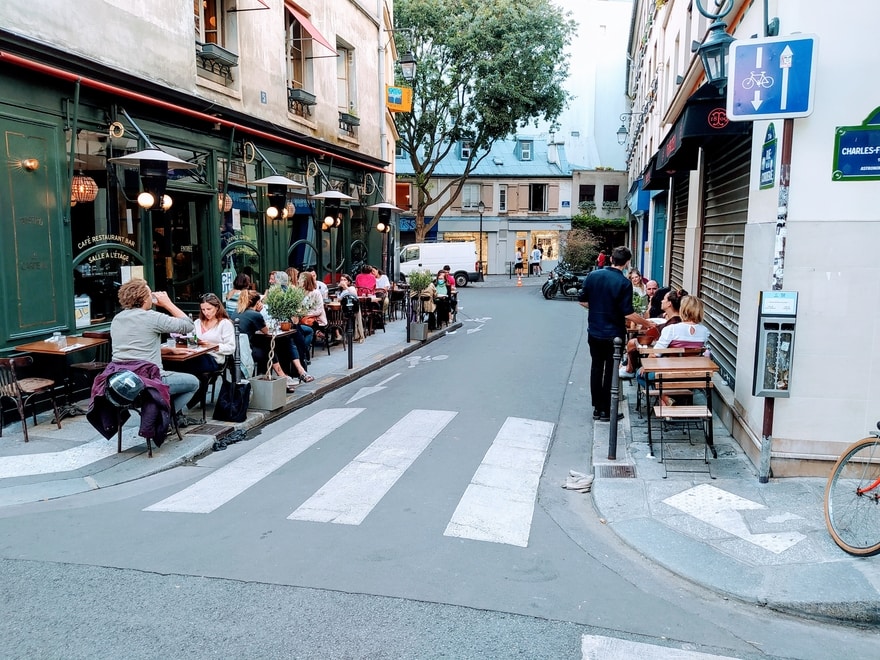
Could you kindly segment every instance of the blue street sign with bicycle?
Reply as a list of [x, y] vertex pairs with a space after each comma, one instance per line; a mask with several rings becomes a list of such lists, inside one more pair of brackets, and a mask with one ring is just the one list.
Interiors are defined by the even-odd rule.
[[749, 121], [759, 119], [778, 119], [802, 117], [812, 114], [818, 38], [814, 35], [800, 34], [778, 37], [734, 41], [731, 45], [729, 56], [729, 70], [727, 90], [727, 116], [732, 121]]

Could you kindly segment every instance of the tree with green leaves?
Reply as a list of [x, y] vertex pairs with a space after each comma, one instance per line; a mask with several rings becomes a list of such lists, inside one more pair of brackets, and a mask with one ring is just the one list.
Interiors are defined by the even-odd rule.
[[[566, 95], [562, 85], [568, 74], [568, 62], [565, 50], [575, 32], [576, 23], [548, 0], [395, 0], [396, 43], [399, 51], [412, 51], [417, 59], [417, 73], [413, 85], [413, 107], [411, 112], [394, 115], [402, 150], [410, 159], [414, 174], [412, 207], [414, 211], [416, 240], [420, 243], [460, 193], [462, 186], [496, 141], [514, 135], [518, 129], [541, 120], [553, 123], [566, 106]], [[465, 139], [472, 146], [459, 174], [437, 186], [430, 185], [438, 164]], [[439, 203], [431, 223], [425, 224], [425, 210], [434, 203]]]

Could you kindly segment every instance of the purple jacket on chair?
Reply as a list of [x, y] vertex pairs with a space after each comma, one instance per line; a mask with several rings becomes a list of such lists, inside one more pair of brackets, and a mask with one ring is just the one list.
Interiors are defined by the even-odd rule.
[[140, 406], [140, 421], [139, 436], [149, 438], [159, 447], [164, 440], [171, 425], [171, 408], [169, 388], [162, 382], [160, 368], [149, 361], [137, 361], [110, 362], [105, 369], [94, 381], [91, 392], [92, 400], [86, 415], [87, 419], [100, 434], [109, 440], [116, 434], [120, 424], [124, 424], [131, 415], [127, 409], [120, 410], [105, 397], [107, 379], [114, 373], [125, 370], [132, 371], [144, 381], [145, 391]]

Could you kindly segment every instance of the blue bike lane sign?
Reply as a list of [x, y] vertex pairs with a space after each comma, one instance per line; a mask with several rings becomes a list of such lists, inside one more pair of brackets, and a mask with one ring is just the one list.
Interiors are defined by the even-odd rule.
[[781, 119], [807, 116], [813, 112], [814, 83], [816, 67], [817, 35], [799, 34], [787, 36], [734, 41], [730, 46], [727, 94], [727, 116], [732, 121], [748, 121], [760, 119]]

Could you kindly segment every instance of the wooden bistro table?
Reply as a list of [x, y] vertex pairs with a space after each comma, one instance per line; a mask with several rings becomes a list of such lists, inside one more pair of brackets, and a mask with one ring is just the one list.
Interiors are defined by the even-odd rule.
[[218, 348], [218, 344], [212, 343], [204, 343], [200, 342], [198, 346], [174, 347], [163, 345], [161, 351], [163, 363], [173, 372], [173, 365], [178, 365], [192, 359], [215, 350]]
[[15, 350], [45, 356], [46, 369], [51, 371], [49, 377], [53, 378], [60, 372], [63, 376], [66, 403], [59, 408], [57, 423], [66, 416], [71, 416], [85, 414], [84, 410], [71, 401], [71, 391], [72, 387], [70, 370], [67, 358], [69, 354], [87, 350], [108, 343], [107, 339], [76, 336], [64, 336], [61, 343], [49, 341], [37, 341], [15, 346]]
[[[642, 368], [649, 376], [646, 380], [646, 388], [649, 394], [659, 378], [673, 379], [684, 374], [693, 374], [693, 372], [701, 372], [705, 375], [716, 373], [720, 367], [708, 357], [702, 356], [675, 356], [671, 357], [642, 357]], [[716, 459], [717, 453], [714, 447], [712, 429], [712, 387], [706, 386], [706, 406], [709, 415], [706, 445]], [[647, 404], [646, 409], [648, 431], [649, 453], [653, 456], [653, 448], [651, 422], [652, 407], [650, 403], [650, 397], [646, 395]], [[694, 383], [688, 383], [689, 386], [695, 387]], [[671, 386], [675, 386], [673, 380]]]

